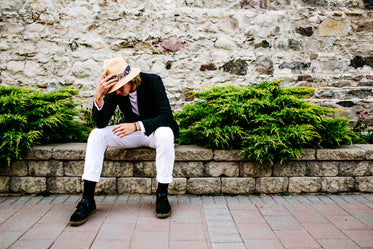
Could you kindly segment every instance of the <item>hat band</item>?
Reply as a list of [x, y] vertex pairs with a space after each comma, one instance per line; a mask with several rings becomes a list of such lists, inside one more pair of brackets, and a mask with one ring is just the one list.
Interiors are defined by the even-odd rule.
[[131, 70], [130, 66], [128, 65], [123, 72], [115, 76], [116, 77], [118, 78], [118, 82], [120, 80], [129, 74]]

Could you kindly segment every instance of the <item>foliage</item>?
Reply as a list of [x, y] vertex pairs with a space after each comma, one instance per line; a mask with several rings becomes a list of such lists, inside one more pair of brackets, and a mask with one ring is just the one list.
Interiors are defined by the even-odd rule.
[[369, 115], [368, 114], [367, 112], [363, 113], [357, 112], [356, 114], [358, 118], [358, 120], [355, 125], [353, 129], [359, 137], [361, 141], [359, 142], [364, 143], [372, 144], [373, 142], [373, 130], [369, 128], [367, 119]]
[[0, 128], [1, 132], [0, 155], [0, 161], [7, 161], [9, 164], [11, 160], [21, 159], [27, 152], [32, 147], [38, 144], [47, 143], [86, 141], [89, 128], [83, 126], [81, 122], [75, 119], [81, 112], [75, 108], [80, 104], [72, 101], [79, 91], [72, 88], [67, 88], [45, 93], [39, 91], [26, 88], [0, 86]]
[[249, 87], [228, 86], [220, 87], [214, 87], [194, 95], [202, 100], [198, 102], [184, 106], [183, 110], [175, 114], [176, 118], [180, 125], [180, 135], [178, 142], [182, 144], [194, 144], [219, 149], [241, 149], [245, 158], [255, 161], [272, 164], [276, 162], [285, 162], [300, 156], [303, 148], [333, 148], [343, 144], [351, 144], [356, 137], [353, 132], [348, 129], [349, 120], [344, 118], [332, 119], [326, 116], [335, 110], [318, 106], [303, 99], [313, 94], [314, 89], [304, 87], [288, 88], [279, 86], [279, 82], [265, 82]]

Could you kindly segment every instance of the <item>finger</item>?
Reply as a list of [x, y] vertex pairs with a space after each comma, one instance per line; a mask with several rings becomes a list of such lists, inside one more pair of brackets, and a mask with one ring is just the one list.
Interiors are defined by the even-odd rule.
[[109, 69], [105, 69], [101, 75], [99, 80], [101, 80], [105, 78], [107, 74], [108, 70]]

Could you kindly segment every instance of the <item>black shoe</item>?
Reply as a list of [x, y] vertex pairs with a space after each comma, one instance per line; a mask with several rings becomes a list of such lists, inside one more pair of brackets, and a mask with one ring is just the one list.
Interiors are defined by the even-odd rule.
[[96, 207], [94, 199], [93, 200], [83, 199], [77, 204], [75, 212], [71, 216], [69, 224], [73, 226], [77, 226], [81, 225], [87, 221], [88, 217], [96, 211]]
[[161, 218], [165, 218], [170, 216], [171, 212], [171, 208], [166, 193], [157, 193], [156, 196], [156, 217]]

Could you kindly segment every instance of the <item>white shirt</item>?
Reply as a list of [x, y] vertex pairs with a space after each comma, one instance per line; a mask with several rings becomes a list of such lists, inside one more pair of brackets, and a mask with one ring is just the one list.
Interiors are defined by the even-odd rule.
[[[129, 93], [129, 97], [132, 108], [132, 110], [135, 114], [139, 115], [137, 99], [137, 91], [134, 91]], [[142, 122], [140, 121], [138, 121], [138, 122], [140, 126], [141, 131], [145, 133], [145, 128]], [[99, 111], [101, 110], [104, 105], [104, 101], [103, 104], [100, 109], [94, 99], [94, 104]]]

